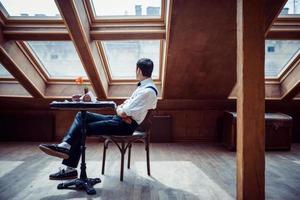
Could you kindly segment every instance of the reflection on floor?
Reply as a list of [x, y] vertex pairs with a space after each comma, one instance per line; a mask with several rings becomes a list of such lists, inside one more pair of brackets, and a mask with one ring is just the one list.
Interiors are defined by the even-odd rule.
[[[135, 144], [132, 150], [132, 161], [130, 170], [125, 169], [124, 182], [119, 182], [120, 164], [120, 154], [115, 146], [110, 146], [107, 153], [106, 174], [101, 176], [102, 144], [89, 143], [87, 150], [87, 171], [89, 177], [100, 177], [103, 182], [95, 186], [97, 193], [93, 198], [102, 199], [131, 199], [170, 199], [174, 200], [179, 199], [223, 199], [235, 199], [235, 153], [226, 151], [220, 144], [195, 144], [171, 143], [151, 144], [151, 177], [147, 176], [146, 169], [145, 152], [142, 144]], [[50, 181], [47, 175], [57, 171], [61, 160], [45, 155], [39, 151], [36, 143], [0, 143], [0, 199], [70, 199], [86, 199], [87, 195], [84, 191], [64, 190], [57, 190], [56, 186], [62, 181]], [[297, 199], [300, 195], [300, 144], [294, 144], [291, 152], [267, 152], [266, 163], [266, 199]]]

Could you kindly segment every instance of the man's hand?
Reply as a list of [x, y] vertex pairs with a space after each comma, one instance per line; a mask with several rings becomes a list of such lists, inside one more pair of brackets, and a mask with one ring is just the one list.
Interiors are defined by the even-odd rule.
[[123, 119], [121, 120], [127, 123], [130, 124], [132, 123], [132, 121], [131, 117], [126, 115], [126, 113], [122, 111], [123, 104], [122, 104], [118, 106], [117, 109], [117, 115]]
[[131, 124], [132, 122], [132, 121], [131, 117], [127, 116], [128, 117], [122, 118], [122, 121], [126, 122], [127, 124]]

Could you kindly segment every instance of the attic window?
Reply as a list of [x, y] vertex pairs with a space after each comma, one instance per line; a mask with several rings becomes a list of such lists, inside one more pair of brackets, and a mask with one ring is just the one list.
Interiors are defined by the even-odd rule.
[[96, 17], [105, 18], [112, 18], [123, 19], [132, 18], [136, 19], [141, 18], [161, 18], [162, 2], [161, 0], [150, 0], [152, 1], [146, 0], [91, 0]]
[[288, 66], [289, 62], [293, 60], [300, 52], [300, 40], [266, 40], [265, 45], [265, 76], [268, 77], [278, 77], [281, 71], [282, 71]]
[[27, 43], [31, 49], [35, 56], [42, 66], [47, 73], [50, 78], [74, 78], [80, 76], [87, 77], [79, 57], [72, 42], [70, 41], [29, 41]]
[[112, 80], [120, 79], [125, 80], [136, 79], [136, 63], [138, 59], [143, 58], [149, 58], [154, 62], [154, 67], [152, 75], [153, 79], [159, 79], [161, 66], [160, 62], [161, 48], [161, 40], [131, 40], [129, 41], [105, 41], [100, 43], [103, 47], [109, 70], [110, 74]]
[[300, 0], [288, 0], [281, 12], [280, 15], [281, 16], [298, 15], [299, 15], [300, 18]]
[[31, 18], [33, 19], [38, 18], [48, 18], [61, 19], [61, 17], [59, 11], [56, 6], [54, 0], [0, 0], [1, 3], [9, 17], [26, 18], [26, 19]]
[[8, 72], [4, 66], [0, 63], [0, 77], [3, 78], [13, 78], [13, 76]]

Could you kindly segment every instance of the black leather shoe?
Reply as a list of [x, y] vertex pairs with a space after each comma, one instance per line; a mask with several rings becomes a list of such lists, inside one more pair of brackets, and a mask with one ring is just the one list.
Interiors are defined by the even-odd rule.
[[68, 159], [69, 157], [69, 150], [65, 148], [60, 147], [59, 148], [57, 144], [40, 144], [39, 146], [40, 150], [41, 150], [47, 154], [53, 156], [65, 159]]
[[76, 179], [78, 176], [77, 170], [73, 170], [68, 172], [65, 171], [65, 169], [60, 169], [59, 172], [55, 173], [49, 175], [49, 179], [52, 180], [61, 180], [72, 179]]

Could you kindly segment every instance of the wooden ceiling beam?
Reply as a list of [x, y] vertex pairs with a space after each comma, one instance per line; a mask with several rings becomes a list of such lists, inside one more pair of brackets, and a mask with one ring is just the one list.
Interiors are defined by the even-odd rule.
[[286, 4], [287, 0], [265, 0], [264, 3], [265, 3], [264, 8], [265, 18], [264, 16], [265, 26], [265, 36], [268, 34], [269, 30], [284, 6]]
[[39, 98], [43, 98], [46, 86], [46, 84], [43, 79], [40, 75], [35, 69], [34, 67], [23, 53], [16, 43], [12, 41], [9, 41], [0, 46], [0, 58], [1, 62], [5, 68], [9, 71], [12, 76], [16, 78], [23, 87], [34, 97]]
[[12, 26], [8, 27], [3, 28], [3, 34], [5, 39], [7, 40], [11, 40], [38, 41], [38, 40], [43, 41], [55, 40], [56, 41], [67, 40], [71, 40], [70, 36], [68, 32], [67, 28], [66, 28], [62, 26], [47, 26], [43, 27], [33, 26], [30, 27], [26, 26], [27, 27], [21, 26]]
[[165, 39], [165, 33], [166, 33], [164, 29], [135, 29], [137, 30], [113, 29], [108, 30], [106, 29], [95, 29], [97, 30], [93, 30], [90, 32], [92, 40], [130, 40], [139, 39], [137, 40], [146, 39]]
[[284, 78], [281, 82], [281, 86], [282, 100], [289, 100], [294, 98], [300, 91], [300, 59], [297, 60], [291, 70]]
[[280, 19], [276, 19], [276, 20], [271, 27], [268, 32], [266, 36], [266, 39], [292, 39], [299, 40], [300, 38], [300, 19], [298, 18], [289, 18], [285, 19], [281, 18]]
[[62, 16], [69, 31], [72, 40], [76, 48], [86, 72], [90, 80], [94, 90], [98, 98], [106, 98], [108, 91], [108, 81], [106, 78], [105, 72], [100, 59], [95, 41], [92, 41], [90, 34], [90, 26], [87, 14], [85, 10], [84, 5], [82, 0], [55, 0], [56, 3], [61, 15]]

